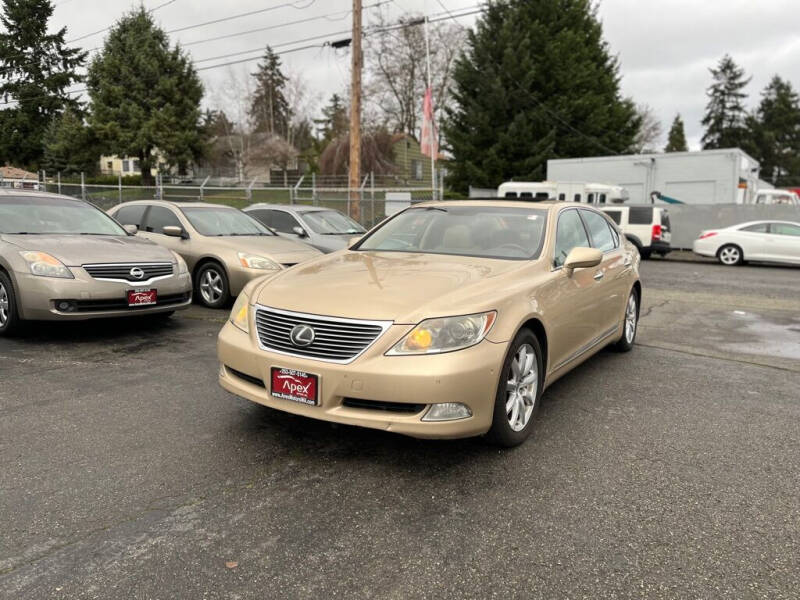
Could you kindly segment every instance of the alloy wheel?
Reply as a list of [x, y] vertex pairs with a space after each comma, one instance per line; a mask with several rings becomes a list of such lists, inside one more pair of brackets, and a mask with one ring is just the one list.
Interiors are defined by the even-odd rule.
[[0, 282], [0, 327], [5, 326], [8, 321], [9, 317], [9, 310], [10, 306], [8, 294], [6, 289], [2, 282]]
[[629, 345], [632, 343], [635, 336], [637, 325], [637, 302], [635, 294], [632, 292], [627, 303], [625, 315], [625, 338]]
[[726, 265], [734, 265], [738, 263], [741, 257], [739, 249], [733, 246], [726, 246], [720, 250], [719, 258], [722, 263]]
[[208, 304], [217, 304], [223, 296], [223, 286], [222, 277], [215, 269], [208, 269], [202, 275], [200, 283], [200, 291], [203, 298]]
[[523, 344], [518, 348], [510, 366], [510, 370], [506, 385], [506, 416], [512, 431], [520, 431], [524, 429], [530, 420], [534, 407], [538, 390], [538, 363], [532, 346], [528, 344]]

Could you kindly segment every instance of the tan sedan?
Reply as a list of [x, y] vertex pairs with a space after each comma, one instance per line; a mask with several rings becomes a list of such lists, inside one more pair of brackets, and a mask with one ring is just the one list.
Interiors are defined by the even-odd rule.
[[530, 203], [499, 200], [417, 204], [377, 226], [349, 248], [246, 286], [219, 336], [220, 383], [227, 391], [273, 408], [314, 418], [431, 438], [452, 438], [486, 434], [498, 444], [512, 446], [528, 438], [544, 388], [607, 345], [630, 351], [635, 339], [641, 295], [638, 251], [622, 237], [613, 222], [593, 208], [553, 202]]
[[319, 251], [303, 243], [282, 238], [245, 213], [235, 208], [213, 204], [157, 201], [138, 201], [122, 204], [108, 211], [119, 223], [138, 227], [138, 235], [177, 252], [186, 260], [193, 277], [196, 298], [210, 308], [221, 308], [233, 297], [237, 296], [246, 283], [254, 279], [321, 255]]
[[0, 189], [0, 335], [11, 333], [25, 320], [76, 320], [133, 315], [166, 314], [190, 306], [192, 286], [186, 263], [175, 253], [131, 234], [104, 213], [86, 202], [53, 194]]

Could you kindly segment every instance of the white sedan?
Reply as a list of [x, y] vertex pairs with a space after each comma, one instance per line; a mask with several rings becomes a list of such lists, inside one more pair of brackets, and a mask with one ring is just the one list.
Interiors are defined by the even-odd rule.
[[724, 265], [731, 266], [741, 264], [746, 261], [778, 262], [792, 264], [800, 264], [800, 223], [784, 221], [753, 221], [719, 229], [702, 231], [699, 237], [693, 242], [693, 252], [703, 256], [715, 257]]

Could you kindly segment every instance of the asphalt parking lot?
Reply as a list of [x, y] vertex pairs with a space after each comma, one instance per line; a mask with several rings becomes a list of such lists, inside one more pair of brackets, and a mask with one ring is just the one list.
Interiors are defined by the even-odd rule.
[[737, 267], [652, 260], [643, 264], [644, 303], [637, 348], [625, 355], [605, 351], [548, 389], [533, 438], [517, 449], [501, 451], [479, 440], [426, 441], [316, 422], [272, 411], [226, 394], [216, 384], [215, 336], [226, 313], [194, 308], [163, 325], [132, 320], [33, 327], [27, 337], [0, 341], [0, 598], [798, 598], [800, 576], [800, 269], [757, 266]]

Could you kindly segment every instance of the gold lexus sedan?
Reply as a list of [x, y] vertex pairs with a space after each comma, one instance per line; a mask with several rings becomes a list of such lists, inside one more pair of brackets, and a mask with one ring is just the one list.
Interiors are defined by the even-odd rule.
[[14, 332], [24, 320], [75, 320], [132, 315], [167, 314], [190, 306], [192, 286], [186, 263], [175, 253], [135, 236], [95, 207], [83, 201], [47, 193], [0, 189], [0, 336]]
[[230, 298], [237, 296], [244, 285], [251, 280], [319, 256], [321, 252], [303, 243], [283, 238], [243, 212], [233, 207], [193, 202], [154, 201], [127, 202], [108, 211], [122, 225], [137, 227], [138, 235], [179, 253], [187, 263], [193, 278], [196, 298], [209, 308], [219, 308], [227, 304]]
[[635, 339], [641, 295], [638, 253], [607, 217], [593, 208], [566, 203], [481, 200], [418, 204], [377, 225], [351, 247], [246, 286], [218, 338], [219, 380], [225, 390], [269, 407], [314, 418], [430, 438], [453, 438], [487, 434], [495, 442], [509, 447], [528, 438], [544, 388], [607, 345], [630, 351]]

